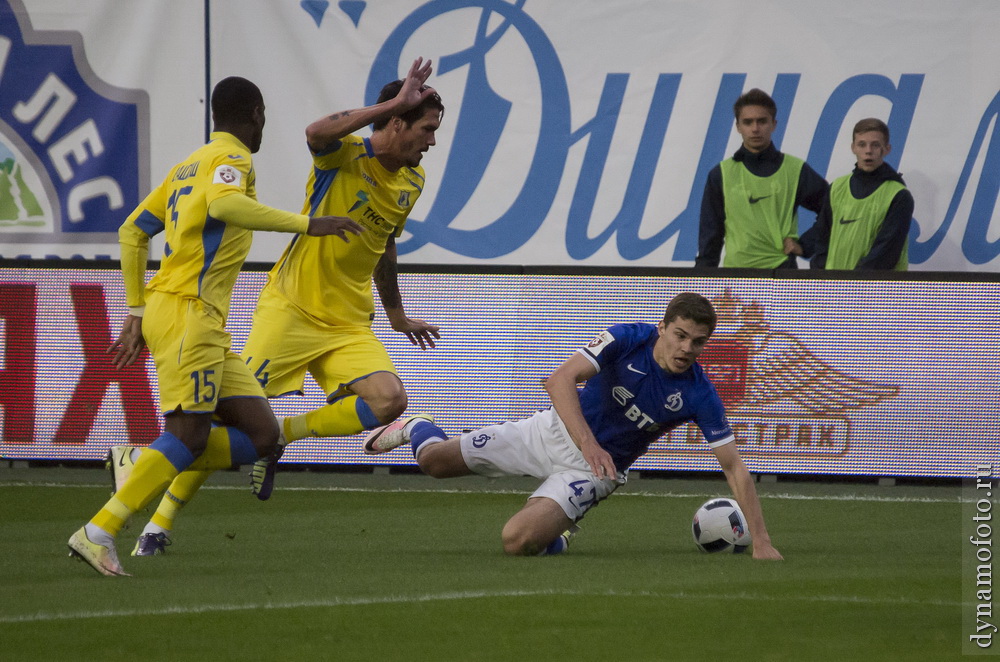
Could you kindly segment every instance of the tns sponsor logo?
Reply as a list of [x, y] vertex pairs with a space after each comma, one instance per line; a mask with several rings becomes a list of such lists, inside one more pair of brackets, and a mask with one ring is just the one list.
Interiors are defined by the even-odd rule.
[[129, 210], [139, 203], [143, 189], [148, 188], [148, 97], [144, 91], [122, 90], [103, 83], [89, 67], [78, 32], [36, 32], [19, 0], [0, 0], [0, 195], [0, 234], [5, 242], [77, 243], [83, 233], [114, 233]]

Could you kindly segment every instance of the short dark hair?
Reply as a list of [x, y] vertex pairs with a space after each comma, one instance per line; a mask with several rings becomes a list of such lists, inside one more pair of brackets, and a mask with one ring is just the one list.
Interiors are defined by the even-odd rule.
[[698, 293], [685, 292], [677, 295], [668, 303], [663, 321], [664, 325], [668, 325], [677, 318], [683, 318], [708, 327], [713, 333], [717, 323], [717, 315], [713, 305], [708, 299]]
[[890, 142], [889, 135], [889, 129], [886, 123], [879, 119], [875, 118], [866, 118], [857, 122], [853, 129], [852, 138], [858, 134], [872, 131], [876, 131], [882, 133], [887, 144]]
[[[435, 92], [427, 97], [417, 106], [399, 115], [400, 119], [408, 125], [423, 117], [429, 108], [436, 108], [441, 115], [445, 110], [440, 96]], [[396, 80], [385, 85], [380, 92], [376, 103], [382, 103], [396, 97], [399, 93], [403, 85], [403, 80]], [[373, 130], [380, 130], [387, 125], [391, 117], [385, 117], [373, 123]], [[422, 86], [421, 91], [425, 90], [428, 86]]]
[[263, 96], [257, 85], [243, 77], [231, 76], [218, 82], [212, 92], [211, 105], [213, 120], [220, 124], [247, 123], [252, 121], [253, 112], [256, 107], [263, 105]]
[[766, 93], [758, 88], [753, 88], [739, 97], [734, 104], [733, 108], [735, 118], [738, 121], [742, 109], [747, 106], [761, 106], [767, 109], [771, 116], [772, 120], [776, 120], [777, 111], [777, 107], [773, 99]]

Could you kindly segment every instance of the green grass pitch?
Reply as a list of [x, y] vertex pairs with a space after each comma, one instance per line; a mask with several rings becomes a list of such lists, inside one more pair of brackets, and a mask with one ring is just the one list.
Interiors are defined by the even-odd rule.
[[554, 558], [506, 558], [500, 550], [499, 530], [532, 489], [534, 481], [469, 479], [438, 481], [416, 475], [281, 471], [273, 499], [261, 504], [250, 495], [242, 472], [217, 473], [179, 519], [175, 542], [162, 557], [134, 558], [127, 556], [146, 517], [139, 516], [119, 538], [120, 557], [133, 578], [105, 578], [67, 556], [65, 542], [108, 498], [106, 474], [99, 469], [11, 468], [0, 468], [0, 552], [0, 658], [12, 660], [391, 660], [957, 660], [961, 651], [961, 487], [779, 482], [758, 484], [769, 528], [784, 563], [755, 562], [747, 555], [705, 555], [691, 541], [690, 518], [702, 500], [729, 493], [721, 477], [692, 480], [635, 479], [587, 516], [568, 553]]

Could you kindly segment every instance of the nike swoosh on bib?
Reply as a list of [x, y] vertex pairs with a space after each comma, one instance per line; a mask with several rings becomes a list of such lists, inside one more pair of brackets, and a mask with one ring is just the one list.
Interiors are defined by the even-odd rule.
[[750, 204], [754, 204], [764, 199], [766, 199], [773, 196], [770, 195], [758, 197], [754, 197], [753, 195], [749, 196], [748, 201]]
[[841, 218], [839, 222], [841, 224], [848, 224], [856, 222], [859, 219], [847, 219]]

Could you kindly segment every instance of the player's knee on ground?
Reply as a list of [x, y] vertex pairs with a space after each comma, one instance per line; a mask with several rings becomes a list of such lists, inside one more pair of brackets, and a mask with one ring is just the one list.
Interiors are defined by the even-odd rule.
[[533, 532], [508, 522], [505, 526], [502, 532], [502, 541], [504, 553], [508, 555], [519, 556], [533, 556], [538, 554], [548, 545], [539, 542]]

